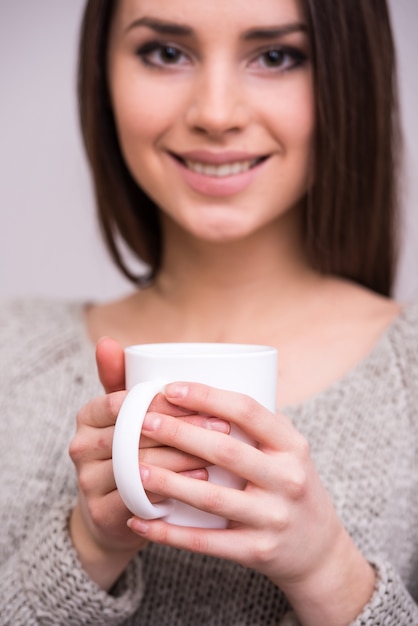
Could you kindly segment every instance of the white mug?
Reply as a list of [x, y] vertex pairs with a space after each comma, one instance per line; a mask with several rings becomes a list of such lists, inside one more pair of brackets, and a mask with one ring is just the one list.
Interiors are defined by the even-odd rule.
[[[163, 391], [166, 384], [177, 381], [202, 383], [218, 388], [247, 394], [271, 411], [276, 412], [277, 352], [274, 347], [255, 345], [216, 343], [162, 343], [130, 346], [125, 351], [126, 385], [129, 390], [119, 413], [115, 427], [112, 453], [114, 477], [121, 497], [129, 510], [143, 519], [163, 518], [172, 524], [205, 528], [225, 528], [228, 521], [217, 515], [200, 510], [177, 500], [168, 500], [153, 505], [148, 498], [142, 484], [139, 467], [138, 456], [139, 441], [144, 418], [154, 396]], [[208, 478], [211, 482], [242, 490], [245, 480], [220, 467], [210, 466], [208, 470]], [[255, 445], [240, 429], [232, 425], [230, 435]]]

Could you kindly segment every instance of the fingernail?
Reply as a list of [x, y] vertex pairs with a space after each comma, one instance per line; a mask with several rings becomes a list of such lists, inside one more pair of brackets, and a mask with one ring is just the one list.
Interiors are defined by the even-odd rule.
[[167, 385], [166, 384], [164, 392], [167, 398], [182, 399], [186, 397], [188, 390], [187, 385], [179, 383], [171, 383]]
[[152, 431], [154, 431], [158, 429], [161, 423], [161, 419], [157, 414], [151, 413], [147, 413], [144, 419], [143, 424], [143, 430]]
[[208, 473], [206, 469], [198, 469], [194, 470], [189, 470], [184, 472], [183, 475], [187, 476], [188, 477], [200, 480], [204, 480], [204, 481], [208, 480]]
[[230, 430], [230, 424], [227, 422], [223, 420], [216, 418], [208, 418], [206, 421], [206, 427], [207, 429], [215, 431], [224, 433], [229, 434]]
[[135, 517], [131, 517], [133, 518], [128, 519], [127, 524], [128, 527], [133, 531], [139, 534], [145, 534], [148, 532], [149, 526], [145, 521]]

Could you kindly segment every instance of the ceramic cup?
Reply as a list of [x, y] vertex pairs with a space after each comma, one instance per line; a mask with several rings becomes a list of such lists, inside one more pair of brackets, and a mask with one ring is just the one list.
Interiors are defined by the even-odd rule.
[[[130, 511], [144, 519], [162, 518], [176, 525], [210, 528], [226, 528], [227, 521], [222, 517], [202, 511], [176, 500], [168, 500], [153, 505], [148, 498], [141, 482], [138, 459], [138, 451], [142, 425], [147, 410], [154, 396], [163, 390], [167, 383], [179, 381], [198, 382], [223, 389], [248, 394], [274, 413], [276, 405], [277, 349], [268, 346], [218, 343], [167, 343], [129, 346], [125, 351], [126, 383], [128, 392], [118, 416], [115, 427], [112, 452], [115, 481], [121, 497]], [[220, 467], [212, 466], [208, 468], [208, 478], [211, 482], [242, 490], [245, 484], [241, 478]], [[252, 444], [240, 429], [232, 425], [230, 435]]]

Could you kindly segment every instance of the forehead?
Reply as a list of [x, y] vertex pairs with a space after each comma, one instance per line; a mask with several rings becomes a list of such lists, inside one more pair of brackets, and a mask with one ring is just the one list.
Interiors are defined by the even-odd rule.
[[144, 16], [149, 16], [170, 21], [189, 25], [196, 29], [200, 28], [205, 31], [211, 29], [237, 31], [258, 26], [304, 21], [304, 16], [300, 0], [117, 0], [114, 18], [115, 26], [123, 29], [128, 27], [131, 23]]

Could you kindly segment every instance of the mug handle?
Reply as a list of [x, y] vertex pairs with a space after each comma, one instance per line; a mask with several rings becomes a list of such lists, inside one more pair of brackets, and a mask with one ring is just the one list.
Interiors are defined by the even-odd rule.
[[140, 436], [144, 419], [149, 406], [156, 395], [164, 389], [166, 382], [159, 380], [153, 380], [136, 384], [128, 393], [119, 412], [115, 425], [112, 448], [112, 459], [114, 476], [117, 488], [124, 503], [131, 512], [144, 519], [155, 519], [168, 515], [173, 507], [171, 501], [155, 504], [151, 503], [143, 487], [140, 474], [138, 453]]

